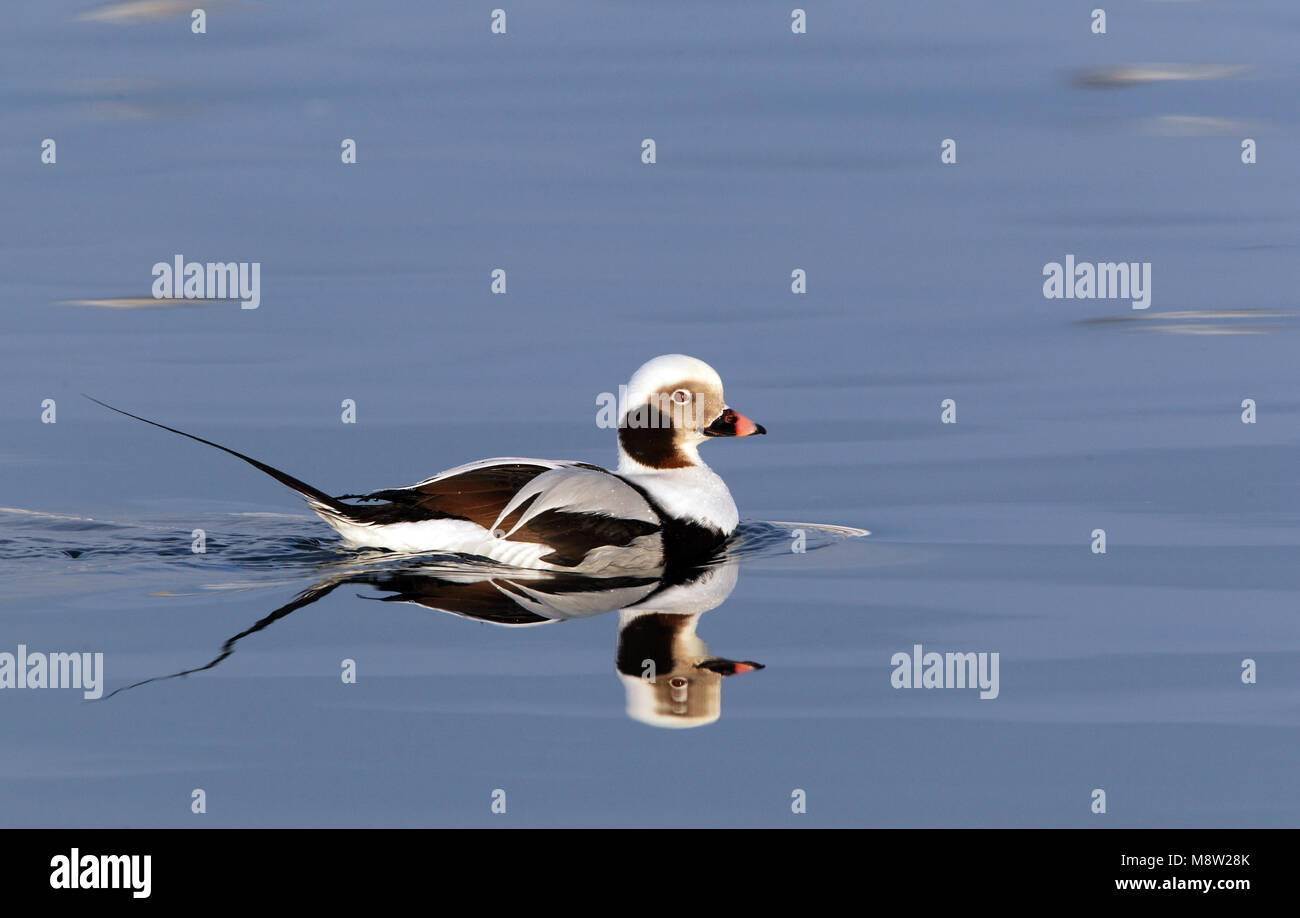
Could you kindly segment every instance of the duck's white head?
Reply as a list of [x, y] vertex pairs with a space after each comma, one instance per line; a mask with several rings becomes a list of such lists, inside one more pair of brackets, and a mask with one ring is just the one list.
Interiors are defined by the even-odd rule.
[[765, 429], [727, 406], [724, 399], [722, 382], [717, 372], [704, 361], [681, 354], [670, 354], [657, 357], [643, 364], [630, 379], [618, 430], [620, 471], [660, 471], [705, 466], [697, 452], [699, 444], [712, 437], [741, 437], [766, 433]]

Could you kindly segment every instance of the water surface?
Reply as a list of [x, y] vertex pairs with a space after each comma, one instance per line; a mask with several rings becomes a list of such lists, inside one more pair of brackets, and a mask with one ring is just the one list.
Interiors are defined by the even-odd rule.
[[[724, 678], [717, 721], [670, 731], [631, 718], [616, 666], [618, 611], [540, 627], [501, 627], [394, 601], [372, 583], [348, 583], [243, 640], [218, 667], [89, 702], [68, 691], [0, 691], [0, 822], [21, 826], [438, 826], [453, 825], [1294, 826], [1300, 819], [1300, 718], [1296, 335], [1300, 193], [1294, 179], [1300, 11], [1289, 1], [1130, 4], [1100, 37], [1070, 4], [825, 3], [811, 10], [808, 35], [791, 35], [787, 7], [748, 3], [613, 5], [575, 0], [510, 11], [508, 36], [490, 35], [486, 9], [408, 2], [214, 5], [205, 36], [190, 35], [185, 17], [133, 23], [82, 17], [91, 3], [8, 3], [0, 36], [0, 206], [0, 506], [0, 648], [104, 652], [109, 690], [207, 663], [227, 641], [310, 588], [338, 557], [331, 533], [287, 491], [227, 456], [108, 413], [78, 396], [84, 392], [245, 451], [335, 494], [405, 484], [484, 455], [531, 455], [612, 463], [613, 436], [595, 425], [596, 400], [656, 353], [691, 352], [718, 367], [732, 404], [769, 428], [769, 437], [705, 447], [748, 520], [802, 520], [867, 528], [873, 535], [796, 554], [775, 542], [736, 561], [734, 590], [696, 623], [710, 653], [766, 667]], [[151, 265], [175, 256], [262, 263], [262, 307], [105, 308], [149, 293]], [[1153, 304], [1139, 319], [1125, 301], [1043, 299], [1042, 265], [1065, 258], [1153, 263]], [[915, 647], [1001, 654], [1000, 694], [891, 688], [891, 656]], [[1151, 64], [1180, 64], [1213, 78], [1103, 81]], [[489, 273], [508, 269], [508, 294], [490, 294]], [[342, 138], [358, 141], [358, 164], [339, 163]], [[39, 163], [41, 139], [57, 140], [58, 164]], [[957, 165], [938, 162], [942, 139], [958, 141]], [[1241, 164], [1242, 136], [1258, 141], [1258, 163]], [[1108, 791], [1106, 816], [1088, 811], [1094, 787]], [[792, 269], [808, 271], [808, 293], [790, 293]], [[495, 788], [508, 792], [507, 815], [489, 813]], [[208, 813], [190, 813], [192, 789], [207, 791]], [[957, 424], [940, 424], [941, 400], [956, 401]], [[640, 163], [645, 137], [657, 140], [658, 163]], [[189, 551], [194, 528], [208, 532], [207, 554]], [[343, 399], [356, 401], [357, 424], [339, 423]], [[55, 399], [58, 423], [41, 424], [42, 400]], [[807, 791], [808, 813], [791, 813], [793, 789]], [[1257, 661], [1258, 683], [1241, 683], [1244, 658]], [[341, 660], [357, 661], [357, 683], [341, 682]], [[1258, 423], [1240, 423], [1245, 398], [1256, 400]], [[1096, 528], [1107, 530], [1107, 554], [1089, 550]]]

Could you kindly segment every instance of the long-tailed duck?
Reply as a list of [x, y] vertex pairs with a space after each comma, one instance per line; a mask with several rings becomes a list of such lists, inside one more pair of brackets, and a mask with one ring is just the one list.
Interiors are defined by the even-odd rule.
[[523, 568], [609, 574], [693, 564], [717, 551], [738, 526], [738, 511], [725, 482], [698, 457], [698, 446], [711, 437], [740, 437], [766, 433], [764, 428], [725, 405], [721, 379], [711, 366], [696, 358], [674, 354], [656, 357], [639, 368], [629, 382], [618, 428], [619, 465], [616, 472], [574, 460], [548, 460], [508, 457], [483, 460], [453, 468], [408, 487], [334, 497], [279, 470], [226, 447], [91, 399], [107, 408], [224, 451], [251, 464], [301, 495], [316, 513], [340, 533], [345, 545], [408, 552], [442, 552], [472, 555]]

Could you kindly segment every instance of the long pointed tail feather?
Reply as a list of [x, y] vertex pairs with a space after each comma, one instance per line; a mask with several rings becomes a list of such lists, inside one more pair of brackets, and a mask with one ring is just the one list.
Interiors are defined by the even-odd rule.
[[350, 519], [354, 519], [354, 508], [308, 484], [284, 472], [234, 450], [211, 441], [136, 415], [110, 405], [83, 393], [87, 399], [112, 411], [215, 448], [238, 458], [267, 474], [299, 494], [319, 513]]

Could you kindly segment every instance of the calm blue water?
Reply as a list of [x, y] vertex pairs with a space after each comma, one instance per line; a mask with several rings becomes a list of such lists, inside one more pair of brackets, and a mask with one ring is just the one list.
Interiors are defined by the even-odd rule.
[[[1300, 652], [1296, 361], [1300, 186], [1295, 181], [1300, 11], [1292, 1], [1133, 4], [1112, 10], [1107, 36], [1090, 34], [1087, 4], [824, 3], [809, 8], [809, 34], [791, 35], [788, 3], [612, 4], [574, 0], [508, 9], [508, 35], [490, 34], [487, 7], [405, 2], [210, 5], [207, 35], [191, 35], [186, 17], [127, 23], [83, 18], [88, 2], [7, 3], [0, 43], [0, 507], [0, 650], [104, 652], [107, 691], [209, 663], [227, 641], [339, 571], [333, 535], [286, 490], [228, 456], [101, 410], [83, 392], [248, 452], [334, 493], [404, 484], [480, 456], [526, 455], [614, 462], [613, 434], [594, 425], [595, 399], [659, 352], [691, 352], [721, 371], [731, 404], [768, 427], [769, 437], [706, 447], [748, 520], [803, 520], [871, 529], [867, 539], [820, 539], [801, 555], [760, 524], [732, 570], [734, 589], [695, 623], [711, 654], [767, 667], [722, 679], [717, 722], [671, 731], [633, 720], [615, 663], [619, 612], [537, 627], [500, 627], [393, 601], [370, 569], [250, 636], [213, 669], [84, 703], [77, 691], [0, 691], [0, 823], [19, 826], [441, 826], [452, 825], [1293, 826], [1300, 822]], [[149, 297], [152, 265], [180, 253], [193, 260], [261, 262], [262, 307], [110, 308], [69, 303]], [[1065, 258], [1152, 263], [1154, 295], [1144, 314], [1122, 300], [1044, 300], [1042, 267]], [[919, 644], [927, 650], [1000, 653], [1000, 694], [892, 688], [890, 658]], [[1081, 71], [1150, 63], [1240, 65], [1239, 75], [1105, 88], [1081, 84]], [[490, 294], [489, 272], [508, 270], [508, 294]], [[340, 164], [341, 139], [357, 140], [358, 163]], [[957, 140], [957, 164], [939, 163], [942, 139]], [[1257, 140], [1258, 163], [1241, 163], [1241, 138]], [[792, 269], [808, 271], [808, 293], [790, 293]], [[207, 530], [208, 553], [189, 552], [192, 529]], [[956, 400], [957, 424], [940, 424], [941, 400]], [[57, 164], [40, 163], [42, 139], [57, 141]], [[1107, 791], [1107, 814], [1090, 813], [1092, 789]], [[339, 423], [342, 400], [356, 400], [357, 424]], [[206, 790], [207, 814], [190, 813], [192, 789]], [[645, 137], [657, 140], [657, 164], [639, 161]], [[507, 814], [490, 813], [492, 790], [507, 792]], [[1240, 423], [1244, 398], [1256, 400], [1258, 423]], [[1258, 683], [1242, 684], [1242, 659], [1256, 661]], [[791, 813], [792, 790], [807, 792], [807, 814]], [[356, 660], [357, 683], [341, 682], [341, 660]], [[1107, 530], [1107, 554], [1089, 550], [1096, 528]]]

